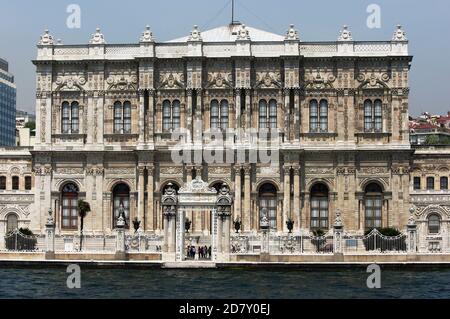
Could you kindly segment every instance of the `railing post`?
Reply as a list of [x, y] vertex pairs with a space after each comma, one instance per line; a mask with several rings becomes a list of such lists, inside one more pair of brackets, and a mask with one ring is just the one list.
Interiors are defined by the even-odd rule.
[[340, 210], [337, 210], [336, 213], [335, 222], [333, 226], [333, 246], [334, 254], [342, 255], [343, 253], [343, 245], [342, 240], [343, 230], [343, 226], [341, 218], [341, 214]]
[[[46, 244], [45, 255], [45, 259], [55, 259], [55, 224], [54, 220], [52, 216], [52, 209], [49, 209], [48, 212], [49, 215], [46, 222]], [[17, 247], [17, 243], [16, 241], [16, 245]]]
[[410, 207], [410, 217], [407, 226], [407, 234], [408, 238], [407, 243], [407, 252], [411, 254], [416, 253], [417, 251], [417, 226], [413, 215], [414, 211], [414, 207]]
[[116, 244], [115, 259], [120, 260], [125, 260], [126, 258], [125, 235], [125, 231], [124, 227], [125, 225], [125, 221], [122, 215], [123, 214], [119, 214], [116, 227]]

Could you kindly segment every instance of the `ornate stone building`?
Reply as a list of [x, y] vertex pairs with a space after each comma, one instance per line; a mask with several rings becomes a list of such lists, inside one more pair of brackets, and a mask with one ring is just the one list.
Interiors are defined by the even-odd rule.
[[[36, 144], [25, 168], [34, 167], [34, 209], [27, 219], [33, 232], [43, 233], [49, 207], [55, 212], [56, 230], [58, 234], [75, 234], [79, 228], [76, 200], [82, 198], [90, 203], [92, 210], [85, 219], [85, 233], [110, 234], [115, 227], [119, 213], [124, 211], [127, 225], [137, 218], [146, 233], [163, 234], [164, 224], [162, 197], [168, 185], [176, 190], [197, 177], [218, 190], [225, 182], [233, 196], [232, 219], [241, 221], [243, 233], [259, 232], [261, 215], [266, 215], [272, 231], [287, 232], [287, 220], [294, 221], [294, 233], [331, 228], [337, 210], [341, 211], [346, 231], [359, 234], [372, 227], [394, 227], [404, 231], [409, 216], [411, 184], [410, 173], [414, 152], [409, 143], [408, 120], [409, 70], [412, 59], [404, 31], [399, 25], [391, 41], [354, 41], [348, 27], [343, 28], [336, 42], [303, 42], [292, 24], [284, 36], [270, 33], [237, 23], [202, 32], [196, 26], [187, 37], [158, 43], [147, 26], [137, 44], [109, 45], [98, 28], [87, 45], [64, 45], [55, 41], [48, 31], [41, 37], [35, 62], [37, 75], [36, 109], [37, 123]], [[204, 160], [180, 163], [173, 161], [173, 151], [181, 143], [171, 134], [181, 128], [193, 133], [200, 122], [201, 129], [234, 135], [223, 147], [233, 159], [211, 163]], [[251, 160], [251, 153], [263, 138], [258, 135], [263, 129], [271, 132], [270, 150], [278, 159], [270, 163]], [[207, 236], [211, 230], [211, 216], [191, 211], [187, 217], [192, 221], [191, 232]], [[257, 130], [257, 145], [236, 137], [233, 131], [253, 128]], [[205, 146], [206, 137], [198, 144], [193, 134], [182, 135], [182, 147], [186, 149]], [[243, 152], [246, 160], [238, 161], [238, 152]]]

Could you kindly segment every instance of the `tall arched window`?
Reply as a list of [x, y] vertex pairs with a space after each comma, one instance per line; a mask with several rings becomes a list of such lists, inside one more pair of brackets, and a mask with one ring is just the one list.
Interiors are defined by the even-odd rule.
[[270, 128], [272, 129], [277, 128], [277, 102], [275, 99], [271, 99], [267, 104], [267, 101], [263, 99], [259, 101], [259, 128]]
[[178, 100], [174, 100], [172, 103], [172, 129], [175, 130], [180, 128], [180, 116], [181, 112], [180, 101]]
[[444, 176], [445, 177], [440, 177], [440, 189], [443, 190], [448, 190], [448, 177]]
[[431, 234], [438, 234], [440, 231], [440, 216], [437, 214], [433, 213], [428, 216], [428, 233]]
[[6, 229], [8, 233], [12, 231], [14, 231], [18, 229], [18, 216], [14, 213], [9, 213], [6, 219], [7, 223], [7, 229]]
[[31, 190], [32, 188], [32, 180], [31, 176], [25, 176], [25, 190]]
[[259, 103], [259, 128], [267, 128], [267, 113], [268, 115], [267, 108], [267, 104], [266, 100], [260, 100]]
[[376, 183], [371, 183], [365, 187], [365, 228], [367, 229], [378, 228], [382, 227], [382, 203], [383, 199], [382, 188]]
[[212, 129], [218, 129], [219, 127], [219, 104], [218, 100], [213, 100], [211, 101], [210, 110], [210, 125]]
[[224, 130], [228, 129], [229, 123], [229, 110], [228, 101], [226, 100], [222, 100], [220, 103], [220, 126], [222, 130]]
[[78, 193], [79, 191], [77, 186], [73, 183], [69, 183], [63, 186], [61, 197], [62, 195], [61, 216], [61, 224], [63, 229], [78, 229]]
[[277, 126], [277, 101], [273, 99], [272, 98], [269, 102], [269, 128], [276, 128]]
[[6, 190], [6, 176], [0, 176], [0, 190]]
[[69, 102], [65, 101], [62, 104], [62, 125], [61, 129], [63, 134], [78, 133], [79, 131], [79, 103], [75, 101], [70, 104]]
[[366, 132], [370, 132], [373, 130], [372, 111], [372, 101], [368, 99], [364, 103], [364, 129]]
[[318, 104], [317, 100], [311, 100], [310, 103], [309, 107], [310, 125], [310, 132], [317, 132], [318, 130]]
[[277, 191], [274, 185], [270, 183], [266, 183], [261, 186], [259, 190], [259, 221], [263, 217], [264, 213], [268, 219], [270, 229], [276, 229], [277, 225], [276, 223], [277, 219]]
[[116, 228], [117, 224], [117, 220], [121, 214], [125, 221], [126, 226], [128, 229], [130, 222], [130, 190], [128, 185], [122, 183], [115, 186], [113, 190], [113, 228]]
[[368, 98], [364, 103], [364, 132], [382, 132], [382, 102], [380, 99], [376, 99], [374, 102]]
[[427, 191], [428, 190], [434, 190], [434, 185], [435, 181], [434, 177], [427, 177], [426, 182]]
[[121, 102], [117, 101], [114, 104], [114, 133], [119, 134], [130, 134], [131, 132], [131, 103], [128, 101], [126, 101], [122, 104]]
[[171, 127], [171, 102], [168, 100], [164, 100], [163, 103], [163, 111], [162, 109], [163, 115], [163, 131], [170, 131]]
[[319, 183], [314, 185], [311, 189], [310, 209], [311, 213], [311, 222], [310, 220], [311, 229], [328, 229], [329, 207], [329, 192], [328, 188], [325, 184]]
[[319, 116], [320, 130], [322, 132], [327, 132], [328, 130], [328, 101], [324, 99], [323, 98], [320, 102]]
[[12, 179], [12, 190], [19, 190], [19, 177], [17, 176], [13, 176]]

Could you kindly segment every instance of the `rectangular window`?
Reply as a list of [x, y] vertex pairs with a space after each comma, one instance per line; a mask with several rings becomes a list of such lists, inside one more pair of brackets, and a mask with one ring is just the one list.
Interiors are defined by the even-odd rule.
[[6, 190], [6, 177], [4, 176], [0, 176], [0, 190]]
[[440, 189], [443, 190], [448, 190], [448, 177], [441, 177], [440, 180]]
[[434, 190], [434, 181], [435, 183], [434, 177], [427, 177], [427, 190]]
[[414, 177], [413, 182], [414, 186], [414, 190], [420, 190], [421, 188], [421, 178], [419, 177]]
[[77, 228], [78, 218], [77, 201], [77, 197], [72, 197], [66, 196], [68, 197], [63, 197], [62, 210], [62, 227], [68, 229], [75, 229]]
[[366, 197], [365, 204], [365, 225], [366, 229], [378, 228], [382, 227], [382, 199], [379, 197]]
[[17, 176], [13, 176], [12, 179], [12, 189], [15, 190], [19, 190], [19, 177]]
[[25, 190], [31, 190], [32, 188], [32, 181], [31, 176], [26, 176], [25, 179]]

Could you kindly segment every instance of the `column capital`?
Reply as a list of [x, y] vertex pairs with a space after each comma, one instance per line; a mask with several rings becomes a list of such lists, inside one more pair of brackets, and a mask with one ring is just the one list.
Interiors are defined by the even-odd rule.
[[301, 166], [299, 165], [296, 165], [292, 166], [293, 171], [295, 175], [300, 175], [301, 173]]
[[154, 165], [150, 164], [146, 166], [147, 170], [149, 175], [153, 175], [153, 174], [155, 170], [155, 169]]
[[251, 173], [251, 166], [247, 165], [249, 166], [245, 166], [243, 167], [245, 175], [250, 175]]
[[290, 173], [291, 165], [286, 164], [283, 166], [284, 174], [285, 175], [290, 175]]
[[144, 174], [145, 166], [138, 166], [137, 168], [139, 175], [143, 175]]
[[238, 165], [235, 165], [233, 169], [234, 169], [235, 173], [236, 174], [240, 174], [242, 169], [242, 166]]

